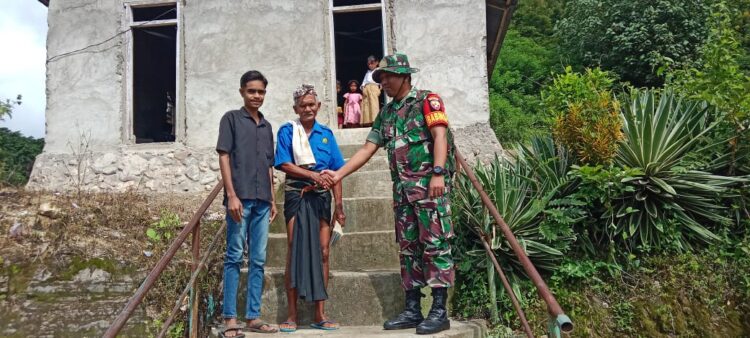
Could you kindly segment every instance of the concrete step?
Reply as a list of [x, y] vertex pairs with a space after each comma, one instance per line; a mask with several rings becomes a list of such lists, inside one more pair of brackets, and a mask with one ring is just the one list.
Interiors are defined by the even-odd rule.
[[[355, 154], [364, 144], [364, 138], [361, 143], [353, 144], [343, 144], [339, 143], [339, 148], [344, 158], [349, 158]], [[373, 157], [378, 156], [384, 156], [387, 154], [383, 148], [379, 148], [377, 152], [375, 153]]]
[[[358, 171], [350, 175], [343, 180], [343, 192], [344, 198], [355, 197], [392, 197], [392, 183], [389, 170], [379, 170], [366, 172]], [[282, 202], [284, 199], [283, 184], [276, 190], [276, 200]]]
[[[403, 311], [404, 294], [402, 290], [400, 273], [398, 269], [389, 270], [376, 270], [357, 272], [331, 270], [327, 291], [330, 298], [326, 301], [325, 309], [327, 315], [338, 322], [343, 326], [374, 326], [374, 333], [386, 333], [390, 334], [403, 333], [415, 334], [413, 330], [385, 332], [380, 332], [384, 321]], [[262, 319], [270, 323], [278, 324], [286, 320], [287, 311], [283, 269], [275, 268], [267, 268], [265, 274], [261, 313]], [[300, 328], [307, 327], [314, 319], [314, 304], [309, 304], [298, 300], [298, 324]], [[245, 292], [247, 269], [243, 268], [241, 272], [241, 280], [238, 291], [238, 318], [244, 318]], [[421, 291], [427, 296], [422, 299], [422, 312], [427, 315], [432, 303], [428, 286]], [[449, 314], [453, 291], [452, 287], [449, 291]], [[482, 336], [464, 336], [468, 337], [484, 337]], [[454, 326], [452, 330], [458, 327]]]
[[[343, 200], [347, 221], [344, 230], [346, 233], [367, 231], [390, 230], [394, 229], [394, 216], [393, 211], [392, 198], [390, 197], [369, 198], [365, 197], [349, 198], [344, 198]], [[277, 204], [277, 209], [280, 215], [271, 223], [270, 232], [285, 234], [286, 230], [283, 209], [283, 200], [279, 200]]]
[[[378, 338], [382, 337], [399, 338], [427, 337], [438, 338], [484, 338], [488, 329], [481, 323], [472, 321], [463, 321], [451, 320], [451, 329], [434, 335], [422, 335], [416, 336], [415, 329], [384, 331], [380, 325], [372, 326], [343, 326], [339, 330], [331, 331], [324, 331], [305, 327], [301, 327], [293, 334], [308, 337], [347, 337]], [[268, 336], [265, 334], [244, 332], [246, 337], [259, 337]], [[218, 337], [218, 330], [214, 328], [212, 331], [212, 337]]]
[[[336, 320], [342, 325], [381, 325], [388, 318], [394, 316], [403, 310], [404, 297], [400, 284], [400, 274], [398, 270], [389, 270], [362, 272], [354, 272], [331, 270], [327, 290], [330, 298], [326, 301], [326, 314], [331, 318]], [[283, 269], [266, 269], [261, 314], [263, 319], [272, 323], [280, 323], [287, 319], [287, 303]], [[314, 312], [314, 305], [298, 300], [298, 325], [308, 325], [312, 323]], [[245, 287], [246, 273], [244, 268], [238, 293], [238, 317], [243, 319], [244, 313]]]
[[[398, 269], [400, 265], [398, 257], [398, 247], [395, 241], [395, 234], [393, 230], [346, 233], [338, 243], [330, 249], [330, 258], [331, 269], [349, 271], [360, 271], [384, 269]], [[266, 266], [272, 268], [282, 268], [286, 266], [287, 244], [287, 234], [270, 234], [268, 240]]]
[[370, 128], [357, 128], [353, 129], [334, 129], [334, 135], [339, 145], [349, 145], [347, 144], [356, 145], [363, 145], [370, 131]]
[[[358, 172], [375, 171], [385, 170], [389, 170], [389, 167], [387, 158], [384, 154], [376, 153], [376, 155], [371, 158], [365, 165], [358, 170]], [[344, 160], [349, 161], [348, 157]]]

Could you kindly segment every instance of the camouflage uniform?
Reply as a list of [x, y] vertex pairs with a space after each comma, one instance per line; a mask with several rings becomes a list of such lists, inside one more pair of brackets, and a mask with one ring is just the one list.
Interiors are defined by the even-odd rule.
[[393, 183], [393, 193], [396, 235], [400, 250], [399, 254], [401, 265], [402, 286], [406, 291], [426, 286], [435, 287], [451, 287], [454, 282], [454, 270], [449, 239], [454, 236], [451, 221], [450, 201], [447, 194], [451, 186], [451, 174], [455, 169], [453, 138], [449, 128], [447, 131], [448, 151], [445, 168], [447, 172], [445, 176], [446, 195], [435, 199], [429, 199], [428, 189], [433, 167], [433, 142], [429, 127], [440, 124], [448, 126], [441, 100], [435, 93], [413, 89], [399, 102], [393, 101], [385, 106], [374, 122], [367, 140], [386, 149]]

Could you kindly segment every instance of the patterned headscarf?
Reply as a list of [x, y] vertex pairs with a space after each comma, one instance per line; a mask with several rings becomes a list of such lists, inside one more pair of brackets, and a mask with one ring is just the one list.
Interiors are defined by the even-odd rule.
[[301, 86], [296, 89], [293, 93], [293, 96], [294, 104], [297, 105], [300, 98], [304, 97], [306, 95], [311, 95], [315, 96], [317, 102], [317, 94], [313, 85], [307, 84], [302, 84]]

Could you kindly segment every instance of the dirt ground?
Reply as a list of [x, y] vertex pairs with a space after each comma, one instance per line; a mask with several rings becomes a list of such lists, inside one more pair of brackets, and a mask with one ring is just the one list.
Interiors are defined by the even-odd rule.
[[[42, 260], [64, 256], [74, 256], [84, 258], [103, 258], [139, 264], [153, 262], [160, 250], [164, 249], [163, 243], [155, 243], [146, 236], [147, 229], [154, 226], [166, 212], [179, 215], [180, 225], [171, 230], [176, 235], [192, 216], [209, 193], [202, 195], [158, 195], [148, 196], [132, 192], [89, 194], [32, 192], [14, 188], [0, 189], [0, 254], [3, 264]], [[220, 194], [204, 216], [203, 222], [221, 220], [223, 216]], [[210, 235], [203, 231], [202, 238]]]

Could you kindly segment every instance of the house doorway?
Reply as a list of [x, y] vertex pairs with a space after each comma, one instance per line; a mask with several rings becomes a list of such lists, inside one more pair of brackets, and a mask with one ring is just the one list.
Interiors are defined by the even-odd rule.
[[[354, 128], [361, 127], [360, 123], [354, 124], [343, 124], [342, 119], [343, 115], [348, 110], [344, 106], [344, 94], [350, 91], [349, 81], [356, 81], [358, 94], [362, 94], [360, 87], [368, 69], [367, 60], [369, 56], [374, 56], [378, 61], [383, 57], [385, 46], [382, 3], [378, 1], [362, 1], [350, 0], [345, 3], [338, 1], [333, 2], [333, 42], [335, 51], [334, 56], [334, 79], [341, 84], [341, 91], [337, 93], [337, 106], [341, 107], [342, 112], [338, 117], [339, 125], [344, 128]], [[383, 93], [378, 102], [383, 102]]]

